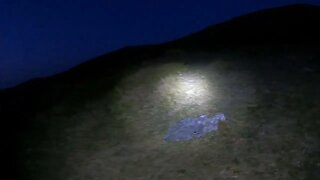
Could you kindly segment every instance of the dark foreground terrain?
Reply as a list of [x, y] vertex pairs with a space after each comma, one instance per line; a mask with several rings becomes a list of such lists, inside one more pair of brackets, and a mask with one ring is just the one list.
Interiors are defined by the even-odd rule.
[[[52, 77], [32, 81], [11, 89], [0, 91], [0, 108], [4, 142], [7, 169], [13, 170], [12, 179], [48, 180], [145, 179], [320, 179], [320, 120], [320, 84], [320, 47], [312, 41], [279, 44], [269, 42], [255, 46], [239, 42], [228, 48], [211, 46], [206, 41], [204, 50], [194, 49], [197, 35], [188, 39], [157, 46], [129, 47], [88, 62], [62, 74]], [[224, 112], [227, 120], [220, 123], [217, 131], [197, 140], [182, 142], [164, 142], [163, 138], [171, 124], [188, 117], [196, 117], [203, 114], [211, 115], [218, 112]]]

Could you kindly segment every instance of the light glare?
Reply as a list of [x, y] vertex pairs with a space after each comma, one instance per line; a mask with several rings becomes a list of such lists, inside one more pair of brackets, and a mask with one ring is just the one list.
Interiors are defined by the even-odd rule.
[[179, 109], [179, 107], [191, 106], [195, 105], [202, 106], [206, 104], [211, 100], [213, 92], [210, 88], [209, 82], [207, 78], [203, 75], [198, 73], [180, 73], [182, 74], [168, 76], [162, 80], [160, 87], [160, 91], [163, 97], [169, 100], [169, 103], [175, 106], [174, 109]]

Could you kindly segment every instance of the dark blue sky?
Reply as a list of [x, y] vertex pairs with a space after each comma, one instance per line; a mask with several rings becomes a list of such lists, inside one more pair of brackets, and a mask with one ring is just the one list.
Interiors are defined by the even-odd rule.
[[9, 87], [30, 79], [36, 77], [48, 76], [68, 69], [77, 64], [94, 57], [128, 45], [159, 43], [178, 38], [201, 29], [205, 27], [245, 13], [265, 8], [295, 3], [320, 4], [320, 0], [222, 0], [218, 1], [210, 0], [185, 0], [181, 1], [169, 0], [0, 0], [0, 88]]

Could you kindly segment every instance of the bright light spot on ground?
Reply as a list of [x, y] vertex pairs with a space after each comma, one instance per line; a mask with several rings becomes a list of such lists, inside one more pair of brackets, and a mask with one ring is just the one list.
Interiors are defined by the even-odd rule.
[[177, 87], [181, 93], [181, 95], [183, 95], [188, 99], [194, 99], [196, 100], [202, 98], [200, 97], [208, 93], [207, 90], [207, 84], [204, 78], [204, 77], [193, 75], [180, 75], [178, 79], [177, 85], [176, 89]]
[[181, 74], [169, 76], [163, 79], [160, 85], [159, 89], [162, 95], [162, 97], [166, 98], [171, 105], [176, 106], [173, 108], [178, 108], [184, 106], [193, 106], [195, 105], [202, 106], [208, 103], [212, 98], [213, 92], [210, 85], [208, 80], [205, 75], [198, 73], [181, 73]]

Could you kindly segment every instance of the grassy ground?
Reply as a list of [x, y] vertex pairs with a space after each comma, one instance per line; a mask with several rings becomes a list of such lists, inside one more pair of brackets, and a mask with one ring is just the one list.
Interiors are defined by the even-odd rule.
[[[38, 114], [33, 129], [24, 137], [26, 143], [22, 145], [22, 176], [26, 179], [66, 179], [70, 180], [121, 179], [286, 179], [308, 179], [319, 178], [319, 127], [320, 108], [318, 104], [320, 88], [318, 83], [320, 79], [319, 68], [304, 60], [314, 60], [312, 56], [301, 55], [279, 56], [251, 56], [183, 54], [175, 57], [162, 57], [172, 59], [171, 63], [149, 64], [125, 76], [112, 90], [96, 101], [88, 103], [75, 109], [62, 103], [47, 111]], [[170, 125], [186, 117], [194, 117], [203, 114], [213, 114], [217, 112], [224, 112], [228, 121], [219, 124], [219, 130], [201, 139], [188, 142], [167, 143], [162, 140]], [[193, 86], [183, 85], [184, 81], [192, 78]], [[192, 91], [187, 94], [185, 89]]]

